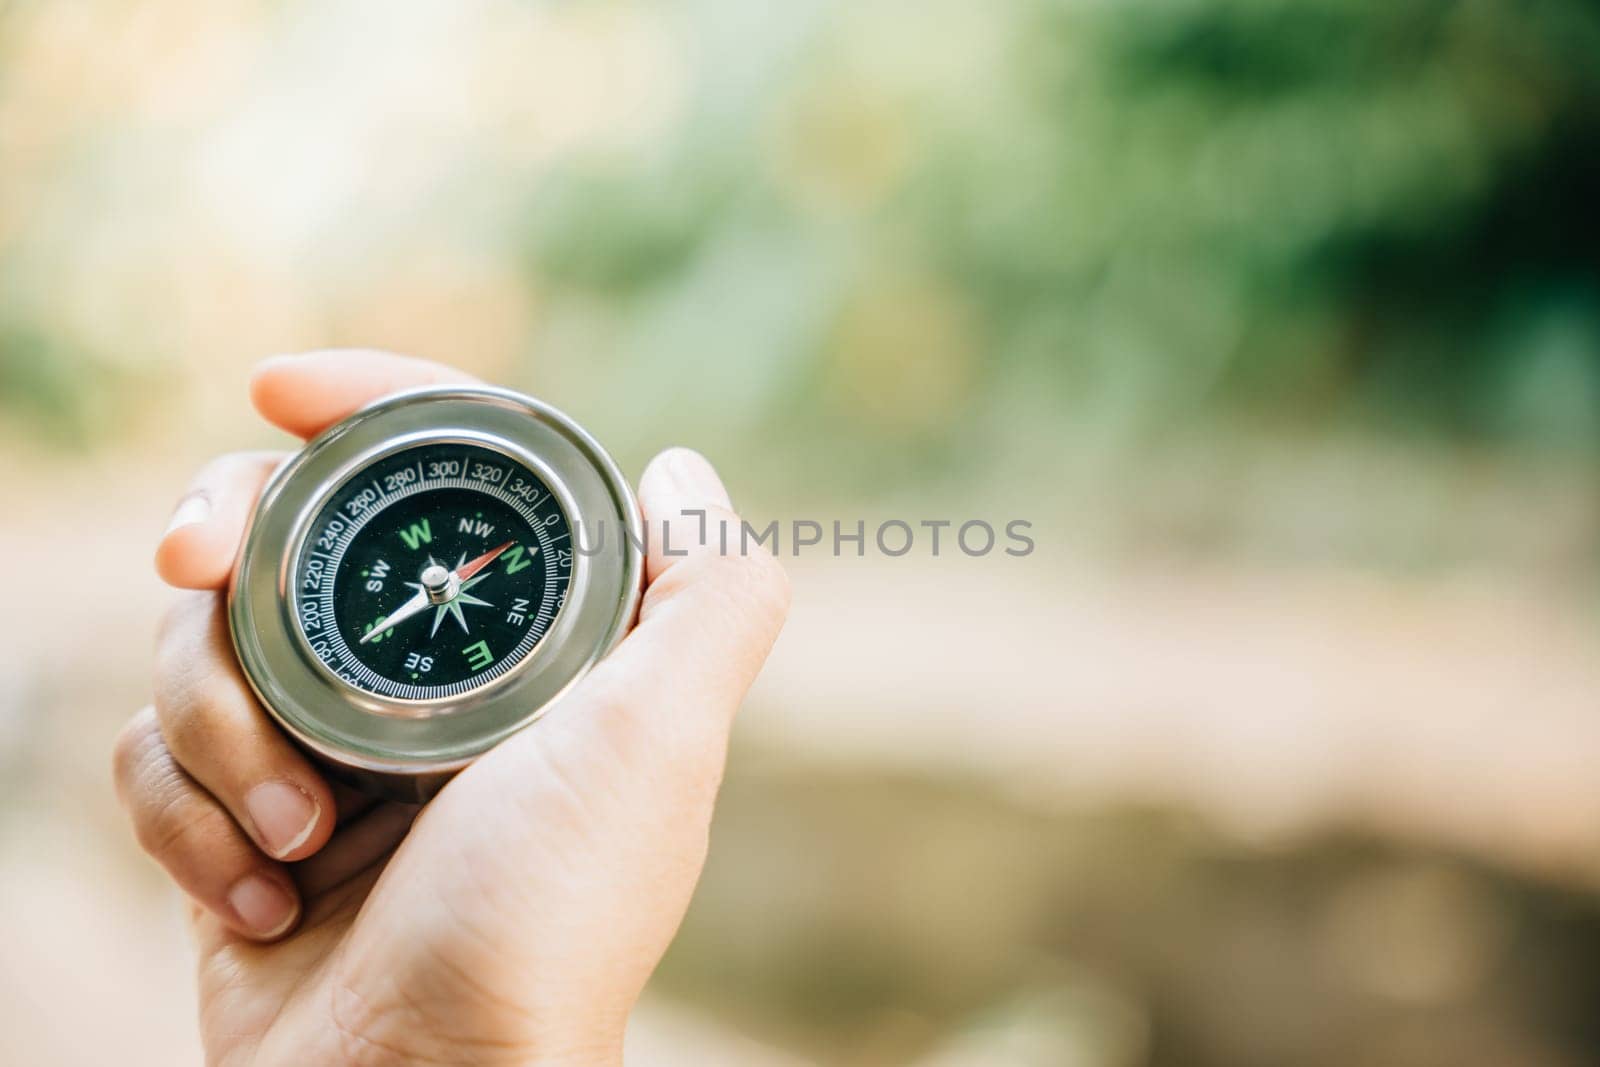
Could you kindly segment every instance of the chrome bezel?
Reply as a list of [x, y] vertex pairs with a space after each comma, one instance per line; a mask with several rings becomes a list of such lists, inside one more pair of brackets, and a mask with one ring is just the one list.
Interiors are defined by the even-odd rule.
[[[375, 402], [318, 436], [276, 471], [261, 494], [241, 549], [229, 595], [230, 630], [244, 674], [267, 710], [299, 743], [332, 763], [379, 779], [440, 779], [539, 717], [623, 637], [637, 610], [643, 577], [642, 524], [632, 492], [609, 454], [571, 418], [547, 404], [502, 388], [449, 385], [409, 391]], [[358, 472], [400, 449], [451, 441], [493, 448], [530, 467], [555, 494], [576, 542], [580, 526], [594, 531], [602, 523], [618, 533], [605, 550], [589, 555], [575, 549], [567, 600], [542, 639], [509, 671], [480, 688], [444, 699], [405, 699], [370, 693], [342, 680], [312, 652], [295, 617], [290, 573], [322, 505]]]

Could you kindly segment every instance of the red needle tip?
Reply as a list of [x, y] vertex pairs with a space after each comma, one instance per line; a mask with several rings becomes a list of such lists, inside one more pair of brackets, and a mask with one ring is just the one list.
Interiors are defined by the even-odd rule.
[[468, 580], [493, 561], [502, 553], [515, 545], [516, 541], [511, 541], [502, 544], [475, 558], [462, 565], [456, 572], [456, 576], [459, 581], [464, 581]]

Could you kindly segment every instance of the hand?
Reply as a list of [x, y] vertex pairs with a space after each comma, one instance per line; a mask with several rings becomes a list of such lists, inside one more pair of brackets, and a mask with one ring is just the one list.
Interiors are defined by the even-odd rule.
[[[618, 1064], [625, 1019], [681, 920], [702, 866], [732, 718], [781, 627], [789, 599], [786, 578], [768, 554], [719, 556], [715, 531], [698, 547], [701, 508], [715, 521], [737, 522], [714, 470], [696, 453], [673, 449], [649, 464], [638, 489], [647, 525], [670, 524], [674, 555], [663, 557], [653, 536], [639, 621], [627, 638], [542, 720], [480, 757], [423, 809], [372, 801], [327, 780], [277, 729], [250, 693], [231, 652], [222, 594], [250, 506], [278, 456], [227, 456], [204, 469], [157, 550], [157, 568], [169, 583], [189, 590], [168, 613], [158, 643], [154, 706], [136, 715], [117, 742], [117, 784], [140, 841], [188, 894], [198, 941], [202, 1038], [211, 1063], [288, 1064]], [[252, 380], [252, 400], [266, 419], [309, 436], [373, 398], [409, 386], [464, 379], [446, 367], [374, 353], [333, 352], [268, 361]]]

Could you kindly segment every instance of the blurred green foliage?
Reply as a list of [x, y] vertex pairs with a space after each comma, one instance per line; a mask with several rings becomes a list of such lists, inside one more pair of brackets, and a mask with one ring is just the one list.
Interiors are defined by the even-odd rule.
[[[878, 448], [880, 478], [915, 462], [1033, 445], [1029, 424], [1071, 424], [1122, 442], [1218, 415], [1296, 430], [1352, 421], [1473, 438], [1593, 448], [1600, 440], [1600, 176], [1600, 9], [1589, 0], [1142, 0], [1112, 3], [1016, 0], [978, 5], [937, 2], [803, 5], [756, 28], [763, 73], [751, 78], [749, 56], [708, 50], [697, 107], [655, 156], [569, 160], [551, 185], [530, 191], [532, 276], [555, 291], [552, 310], [608, 324], [585, 335], [666, 398], [696, 403], [675, 378], [717, 379], [703, 406], [740, 436], [757, 423], [845, 461], [865, 442]], [[729, 10], [700, 4], [702, 32]]]
[[14, 417], [33, 432], [58, 445], [71, 448], [88, 446], [105, 436], [118, 407], [112, 401], [124, 375], [114, 367], [33, 327], [9, 327], [0, 321], [0, 414]]
[[[816, 0], [755, 7], [739, 0], [689, 0], [667, 7], [594, 0], [559, 5], [528, 37], [590, 64], [585, 34], [655, 42], [662, 70], [637, 76], [663, 104], [661, 126], [549, 145], [520, 156], [499, 122], [524, 110], [585, 109], [533, 78], [469, 100], [412, 184], [351, 185], [377, 143], [350, 134], [411, 122], [424, 137], [439, 117], [383, 112], [385, 62], [424, 63], [376, 38], [364, 61], [378, 81], [348, 80], [293, 48], [303, 29], [339, 24], [307, 4], [241, 9], [226, 15], [257, 58], [250, 82], [204, 74], [232, 96], [213, 113], [159, 96], [163, 64], [133, 65], [135, 93], [80, 100], [47, 77], [63, 40], [88, 49], [102, 37], [33, 3], [0, 7], [1, 92], [22, 94], [8, 121], [47, 165], [0, 157], [0, 184], [28, 172], [40, 211], [0, 213], [0, 275], [19, 285], [3, 350], [5, 407], [68, 433], [96, 422], [83, 379], [139, 358], [156, 363], [186, 333], [125, 275], [101, 282], [95, 254], [178, 262], [223, 230], [181, 197], [209, 188], [217, 218], [261, 215], [242, 247], [221, 240], [189, 277], [236, 267], [239, 286], [285, 275], [312, 280], [279, 303], [312, 321], [365, 323], [338, 295], [381, 293], [390, 258], [470, 250], [466, 287], [514, 277], [539, 311], [516, 325], [540, 389], [559, 377], [563, 399], [615, 413], [617, 423], [709, 436], [697, 443], [773, 463], [784, 477], [889, 482], [930, 472], [953, 477], [1037, 454], [1118, 455], [1174, 432], [1226, 423], [1293, 434], [1344, 426], [1591, 451], [1600, 443], [1600, 180], [1600, 3], [1580, 0]], [[503, 10], [475, 5], [450, 47], [492, 58]], [[327, 124], [276, 121], [300, 106], [284, 85], [346, 93]], [[149, 316], [145, 337], [92, 317], [131, 304]], [[255, 150], [296, 167], [293, 182], [262, 181]], [[191, 213], [177, 256], [158, 234]], [[144, 205], [174, 187], [181, 198], [141, 222]], [[18, 84], [66, 114], [56, 129]], [[422, 24], [395, 15], [397, 48]], [[590, 116], [601, 127], [628, 124], [602, 107]]]

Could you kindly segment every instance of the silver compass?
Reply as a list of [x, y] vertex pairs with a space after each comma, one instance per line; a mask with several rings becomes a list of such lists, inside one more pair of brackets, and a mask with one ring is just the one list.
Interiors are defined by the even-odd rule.
[[569, 417], [539, 401], [499, 388], [454, 386], [408, 391], [370, 405], [313, 439], [272, 477], [256, 507], [230, 590], [230, 625], [239, 661], [262, 703], [292, 737], [346, 778], [381, 794], [413, 800], [425, 798], [475, 757], [540, 716], [622, 637], [637, 611], [643, 572], [643, 535], [637, 505], [619, 469], [594, 439]]

